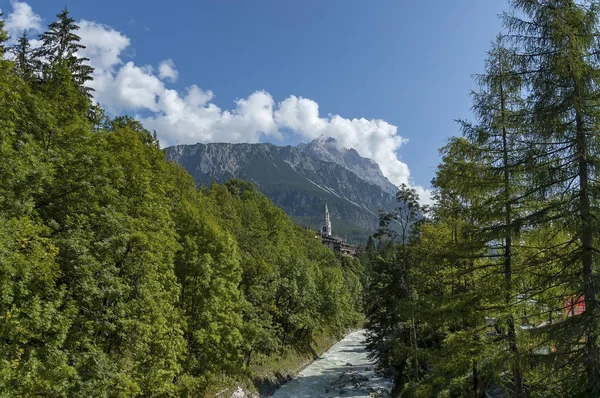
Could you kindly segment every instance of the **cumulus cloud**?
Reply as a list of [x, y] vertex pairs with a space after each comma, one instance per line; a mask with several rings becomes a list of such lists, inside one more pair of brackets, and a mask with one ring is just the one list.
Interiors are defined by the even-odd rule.
[[398, 186], [403, 183], [409, 184], [410, 173], [407, 165], [398, 159], [396, 154], [400, 147], [407, 141], [398, 134], [397, 127], [382, 120], [359, 118], [349, 119], [336, 115], [325, 118], [320, 117], [318, 104], [312, 100], [300, 97], [291, 96], [280, 103], [274, 115], [277, 125], [281, 127], [290, 129], [310, 139], [323, 135], [336, 138], [344, 147], [356, 149], [361, 156], [373, 159], [379, 164], [384, 175]]
[[157, 97], [165, 91], [165, 87], [160, 79], [154, 75], [152, 66], [137, 66], [131, 61], [125, 63], [122, 59], [123, 53], [130, 45], [130, 38], [106, 25], [84, 20], [78, 22], [80, 29], [77, 34], [81, 37], [81, 42], [86, 48], [80, 51], [80, 55], [90, 59], [90, 63], [94, 68], [94, 80], [89, 83], [94, 90], [95, 99], [113, 113], [118, 113], [124, 111], [134, 111], [147, 109], [152, 112], [158, 112]]
[[85, 20], [80, 20], [78, 24], [80, 28], [77, 33], [86, 47], [85, 49], [81, 50], [81, 56], [89, 58], [93, 60], [94, 66], [98, 71], [107, 72], [114, 72], [114, 68], [123, 63], [120, 58], [121, 53], [130, 45], [130, 39], [121, 33], [105, 25]]
[[174, 62], [170, 59], [162, 61], [159, 65], [159, 78], [165, 80], [173, 82], [177, 81], [178, 75], [178, 71], [176, 70]]
[[281, 137], [273, 118], [274, 101], [269, 93], [258, 91], [243, 99], [238, 99], [233, 110], [223, 110], [214, 104], [209, 102], [212, 98], [212, 92], [206, 92], [196, 86], [190, 86], [182, 96], [174, 90], [167, 90], [159, 96], [158, 105], [160, 111], [151, 116], [141, 119], [146, 127], [158, 131], [162, 143], [167, 145], [181, 143], [212, 142], [259, 142], [263, 136]]
[[37, 32], [42, 30], [41, 18], [38, 14], [34, 13], [30, 5], [24, 2], [15, 1], [11, 1], [12, 10], [6, 18], [5, 28], [11, 36], [11, 40], [13, 43], [24, 30]]
[[[309, 140], [325, 135], [336, 138], [340, 144], [347, 148], [354, 148], [361, 155], [377, 162], [385, 176], [396, 185], [407, 184], [416, 188], [424, 203], [430, 202], [430, 191], [411, 183], [409, 167], [398, 158], [398, 151], [408, 141], [399, 134], [396, 126], [380, 119], [346, 118], [339, 115], [320, 116], [318, 104], [313, 100], [292, 95], [277, 103], [269, 93], [260, 90], [235, 101], [231, 109], [222, 109], [213, 102], [214, 92], [193, 85], [179, 91], [167, 87], [165, 83], [177, 81], [178, 73], [172, 59], [161, 61], [156, 71], [151, 65], [137, 65], [132, 61], [123, 62], [124, 52], [130, 48], [130, 38], [109, 26], [82, 19], [79, 23], [81, 42], [87, 47], [79, 54], [90, 59], [90, 63], [95, 69], [93, 82], [88, 83], [95, 89], [94, 98], [112, 113], [133, 113], [149, 129], [156, 130], [162, 145], [168, 145], [203, 142], [258, 142], [269, 139], [284, 140], [287, 133], [293, 132]], [[40, 19], [27, 4], [14, 1], [13, 13], [9, 14], [7, 21], [12, 21], [12, 29], [26, 29], [40, 30]]]

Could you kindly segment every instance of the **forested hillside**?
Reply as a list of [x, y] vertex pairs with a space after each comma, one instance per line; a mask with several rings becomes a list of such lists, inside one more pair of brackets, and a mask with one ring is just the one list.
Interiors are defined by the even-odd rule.
[[[286, 351], [306, 350], [317, 335], [337, 335], [360, 322], [362, 269], [356, 260], [338, 258], [315, 239], [314, 234], [298, 226], [251, 185], [237, 180], [198, 191], [191, 176], [181, 167], [166, 160], [155, 136], [129, 117], [109, 118], [93, 101], [93, 92], [85, 85], [93, 70], [76, 53], [81, 47], [74, 22], [65, 9], [40, 37], [41, 47], [32, 49], [25, 33], [14, 47], [8, 47], [0, 18], [0, 266], [0, 396], [102, 397], [199, 396], [230, 378], [243, 381], [252, 377], [252, 367]], [[8, 52], [10, 60], [1, 59]]]
[[[600, 88], [599, 3], [594, 1], [552, 0], [547, 1], [511, 0], [512, 9], [502, 16], [506, 29], [489, 51], [485, 73], [476, 77], [480, 89], [473, 94], [474, 122], [460, 121], [464, 135], [450, 139], [441, 151], [442, 159], [434, 179], [436, 204], [410, 234], [391, 234], [396, 240], [370, 241], [364, 257], [372, 271], [366, 302], [371, 347], [381, 369], [395, 376], [396, 392], [404, 397], [600, 397], [599, 227], [600, 184], [598, 177], [600, 141]], [[404, 189], [399, 198], [408, 199], [409, 206], [388, 214], [382, 219], [382, 235], [393, 219], [405, 226], [419, 208], [414, 191]]]
[[295, 221], [314, 230], [320, 229], [323, 221], [323, 209], [327, 203], [332, 215], [335, 234], [347, 237], [353, 243], [362, 243], [377, 230], [379, 209], [393, 209], [397, 188], [384, 177], [377, 163], [359, 156], [355, 150], [344, 149], [334, 138], [320, 137], [307, 144], [295, 146], [278, 146], [268, 143], [243, 144], [215, 143], [173, 146], [165, 149], [168, 158], [182, 165], [194, 178], [198, 186], [209, 186], [213, 182], [223, 183], [232, 178], [255, 182], [256, 187]]

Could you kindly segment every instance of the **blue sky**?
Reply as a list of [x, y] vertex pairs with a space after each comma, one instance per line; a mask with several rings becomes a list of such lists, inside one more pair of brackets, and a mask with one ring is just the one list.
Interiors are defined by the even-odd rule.
[[[404, 171], [376, 146], [392, 148], [400, 163], [408, 165], [411, 184], [428, 187], [439, 159], [438, 150], [449, 136], [459, 134], [454, 118], [470, 118], [470, 90], [474, 88], [470, 75], [482, 72], [485, 55], [490, 43], [502, 28], [497, 15], [508, 8], [505, 0], [440, 0], [432, 1], [374, 0], [370, 1], [330, 0], [275, 1], [225, 0], [116, 1], [26, 0], [44, 28], [66, 4], [75, 19], [102, 24], [105, 32], [116, 31], [124, 41], [116, 50], [118, 61], [104, 61], [112, 80], [118, 80], [119, 69], [131, 61], [129, 72], [156, 89], [155, 105], [143, 99], [133, 104], [124, 93], [99, 89], [101, 102], [114, 112], [136, 115], [165, 136], [164, 143], [196, 141], [270, 141], [280, 144], [308, 141], [317, 130], [343, 135], [344, 126], [352, 126], [355, 137], [347, 140], [349, 146], [387, 166], [385, 172], [399, 181]], [[177, 136], [159, 131], [205, 125], [203, 115], [186, 124], [167, 125], [164, 119], [147, 118], [155, 112], [169, 113], [165, 109], [169, 95], [176, 103], [190, 101], [204, 108], [217, 107], [220, 121], [206, 125], [219, 133], [195, 137], [192, 133]], [[298, 120], [273, 124], [266, 114], [244, 117], [245, 123], [234, 120], [225, 128], [221, 118], [230, 119], [227, 110], [240, 113], [237, 98], [250, 110], [268, 108], [271, 99], [274, 107], [291, 96], [295, 96], [294, 109], [300, 109], [299, 96], [310, 100], [306, 110], [318, 103], [319, 117], [315, 123], [300, 125]], [[176, 72], [176, 79], [167, 72], [156, 82], [140, 74], [159, 76], [159, 64], [166, 59]], [[355, 118], [370, 121], [380, 119], [397, 128], [395, 133], [386, 125], [347, 122]], [[6, 18], [17, 3], [0, 0]], [[103, 54], [114, 55], [105, 47], [118, 42], [107, 37], [107, 43], [101, 43]], [[232, 129], [248, 129], [248, 133], [232, 135]], [[399, 136], [410, 141], [401, 146]], [[328, 117], [340, 115], [339, 123]], [[198, 89], [186, 97], [194, 84]], [[361, 139], [363, 128], [370, 132]]]

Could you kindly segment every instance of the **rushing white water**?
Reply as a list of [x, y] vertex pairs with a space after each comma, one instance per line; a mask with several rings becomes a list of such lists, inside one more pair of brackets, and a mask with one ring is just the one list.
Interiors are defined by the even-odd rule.
[[271, 396], [275, 398], [344, 397], [358, 398], [363, 397], [385, 397], [382, 392], [391, 390], [391, 381], [375, 375], [373, 363], [368, 359], [364, 343], [366, 333], [362, 330], [348, 335], [308, 366], [292, 380], [284, 385]]

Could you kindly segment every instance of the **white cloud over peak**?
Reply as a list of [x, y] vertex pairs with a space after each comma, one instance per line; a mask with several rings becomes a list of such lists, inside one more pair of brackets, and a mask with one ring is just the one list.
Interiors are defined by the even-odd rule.
[[6, 22], [5, 27], [11, 37], [11, 42], [15, 42], [17, 38], [21, 35], [24, 30], [30, 31], [29, 30], [38, 32], [42, 30], [41, 17], [34, 12], [30, 5], [24, 2], [15, 1], [11, 1], [12, 11], [7, 16], [5, 11]]
[[280, 103], [274, 115], [275, 120], [278, 126], [290, 129], [309, 139], [313, 139], [323, 135], [336, 138], [344, 147], [356, 149], [361, 156], [373, 159], [379, 164], [384, 175], [397, 185], [404, 183], [409, 185], [410, 172], [407, 165], [398, 159], [396, 152], [407, 140], [398, 135], [397, 127], [379, 119], [348, 119], [335, 115], [325, 118], [319, 117], [319, 105], [312, 100], [292, 95]]
[[[430, 191], [412, 183], [408, 166], [397, 157], [398, 150], [408, 141], [399, 135], [397, 127], [381, 119], [345, 118], [339, 115], [320, 116], [319, 105], [313, 100], [292, 95], [277, 103], [269, 92], [258, 90], [244, 98], [237, 99], [231, 109], [222, 109], [213, 102], [214, 92], [192, 85], [180, 91], [166, 87], [165, 83], [177, 81], [178, 72], [172, 59], [166, 59], [159, 63], [157, 72], [151, 65], [137, 65], [132, 61], [123, 62], [124, 51], [130, 46], [130, 38], [109, 26], [89, 21], [83, 20], [78, 22], [81, 41], [86, 47], [80, 54], [90, 59], [90, 63], [95, 69], [93, 82], [88, 83], [95, 89], [94, 98], [114, 115], [125, 112], [134, 113], [148, 129], [156, 131], [162, 145], [187, 144], [201, 142], [259, 142], [268, 139], [283, 140], [290, 131], [310, 140], [323, 135], [336, 138], [344, 147], [353, 148], [362, 156], [372, 159], [378, 163], [384, 175], [396, 186], [405, 183], [416, 188], [424, 203], [430, 202]], [[41, 20], [26, 3], [14, 1], [13, 11], [7, 18], [13, 25], [39, 31]]]
[[174, 62], [170, 59], [162, 61], [159, 65], [159, 78], [165, 80], [173, 82], [177, 81], [178, 75], [178, 71], [176, 70]]

